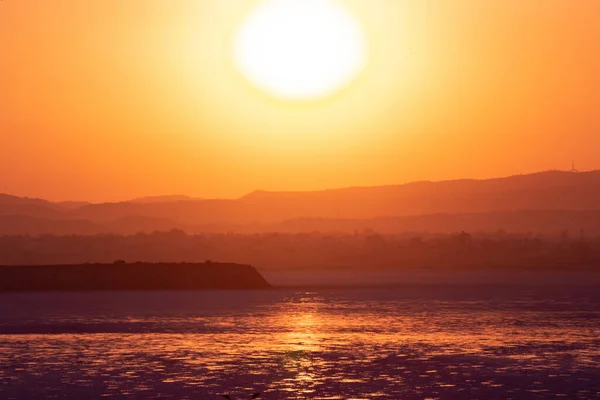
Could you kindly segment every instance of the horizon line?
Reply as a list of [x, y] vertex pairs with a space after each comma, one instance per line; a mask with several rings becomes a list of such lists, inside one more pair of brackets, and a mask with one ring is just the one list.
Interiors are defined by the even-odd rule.
[[163, 194], [136, 196], [121, 200], [107, 200], [103, 201], [85, 200], [57, 200], [49, 198], [34, 196], [22, 195], [6, 192], [0, 192], [0, 196], [4, 195], [22, 199], [46, 201], [54, 204], [67, 203], [108, 204], [121, 204], [125, 203], [138, 204], [142, 204], [143, 199], [149, 199], [165, 197], [184, 197], [188, 199], [168, 201], [172, 203], [175, 202], [229, 200], [239, 200], [256, 193], [269, 193], [273, 194], [296, 193], [296, 194], [326, 192], [331, 191], [353, 189], [383, 188], [425, 183], [437, 183], [467, 181], [483, 181], [499, 179], [506, 179], [521, 176], [528, 176], [554, 172], [572, 174], [582, 174], [596, 172], [600, 171], [599, 168], [587, 170], [571, 170], [551, 169], [532, 172], [482, 178], [459, 178], [435, 180], [420, 180], [408, 181], [401, 183], [396, 183], [377, 185], [360, 185], [307, 190], [285, 190], [263, 189], [256, 189], [236, 197], [202, 197], [183, 194]]

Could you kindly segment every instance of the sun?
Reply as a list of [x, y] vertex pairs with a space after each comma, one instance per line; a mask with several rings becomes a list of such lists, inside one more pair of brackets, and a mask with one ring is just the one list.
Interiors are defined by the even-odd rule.
[[327, 97], [348, 84], [364, 69], [367, 56], [366, 38], [358, 21], [338, 0], [266, 0], [253, 10], [237, 31], [234, 40], [234, 57], [236, 65], [244, 76], [256, 86], [276, 97], [291, 100], [309, 100]]

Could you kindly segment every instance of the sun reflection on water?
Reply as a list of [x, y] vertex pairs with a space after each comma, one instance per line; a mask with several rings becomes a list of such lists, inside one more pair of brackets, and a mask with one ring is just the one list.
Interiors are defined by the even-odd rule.
[[281, 366], [287, 376], [284, 380], [284, 385], [281, 389], [286, 392], [300, 393], [307, 396], [314, 393], [314, 388], [320, 378], [318, 373], [323, 367], [322, 362], [312, 354], [322, 351], [319, 335], [323, 324], [322, 316], [319, 312], [319, 305], [322, 300], [313, 293], [304, 293], [302, 297], [296, 301], [292, 300], [282, 305], [282, 309], [278, 316], [279, 320], [277, 323], [289, 327], [290, 331], [282, 334], [281, 340], [287, 348], [281, 358]]

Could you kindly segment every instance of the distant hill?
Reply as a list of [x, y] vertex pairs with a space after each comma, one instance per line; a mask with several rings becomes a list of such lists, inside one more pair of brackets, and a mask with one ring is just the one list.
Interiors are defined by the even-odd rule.
[[0, 205], [13, 205], [17, 204], [21, 205], [25, 204], [32, 205], [45, 206], [52, 207], [56, 207], [56, 205], [46, 200], [34, 198], [26, 198], [5, 194], [0, 194]]
[[495, 232], [501, 230], [508, 232], [555, 234], [561, 231], [568, 231], [577, 236], [582, 229], [585, 235], [600, 235], [600, 210], [582, 211], [549, 211], [514, 211], [479, 213], [451, 214], [438, 214], [398, 217], [380, 217], [369, 219], [319, 219], [309, 218], [289, 220], [279, 224], [265, 227], [265, 231], [274, 231], [286, 233], [305, 232], [362, 232], [370, 230], [380, 233], [388, 234], [414, 232], [447, 233], [465, 231], [474, 233], [481, 232]]
[[394, 186], [351, 188], [312, 192], [255, 192], [243, 197], [242, 201], [258, 210], [269, 205], [278, 207], [279, 211], [292, 210], [296, 213], [305, 216], [332, 218], [372, 218], [380, 216], [405, 216], [444, 213], [479, 213], [524, 210], [591, 210], [599, 207], [600, 195], [600, 171], [577, 173], [553, 171], [540, 173], [485, 180], [462, 180], [435, 182], [418, 182]]
[[0, 216], [13, 216], [18, 215], [38, 218], [51, 219], [57, 219], [68, 218], [63, 210], [54, 206], [29, 203], [18, 204], [20, 203], [0, 204]]
[[190, 225], [225, 223], [273, 223], [296, 218], [329, 218], [362, 219], [384, 216], [404, 216], [446, 213], [480, 213], [525, 210], [591, 210], [600, 208], [600, 171], [577, 173], [552, 171], [540, 173], [485, 180], [463, 180], [436, 182], [419, 182], [393, 186], [352, 188], [307, 192], [275, 192], [257, 191], [236, 200], [191, 200], [183, 202], [140, 204], [125, 203], [95, 204], [83, 207], [75, 212], [76, 216], [97, 222], [126, 217], [132, 215], [141, 215], [167, 219]]
[[108, 232], [126, 235], [135, 234], [141, 232], [168, 231], [175, 229], [186, 231], [194, 231], [193, 227], [178, 223], [168, 219], [140, 216], [129, 216], [110, 222], [104, 224], [104, 230]]
[[200, 199], [191, 197], [183, 195], [164, 195], [162, 196], [150, 196], [139, 198], [134, 199], [127, 201], [130, 203], [146, 204], [161, 203], [169, 203], [186, 201], [197, 200], [202, 200]]
[[91, 204], [89, 202], [73, 201], [66, 201], [57, 203], [55, 203], [59, 206], [64, 209], [69, 210], [77, 209], [86, 205], [87, 205]]
[[38, 218], [33, 216], [13, 215], [0, 215], [0, 235], [41, 235], [45, 234], [66, 235], [74, 234], [85, 235], [91, 235], [101, 233], [106, 230], [102, 226], [86, 220], [70, 219], [52, 219]]
[[[62, 221], [75, 220], [88, 222], [106, 232], [132, 233], [138, 231], [181, 229], [189, 232], [238, 230], [243, 231], [292, 230], [294, 226], [303, 231], [309, 226], [319, 229], [330, 226], [337, 230], [344, 226], [379, 226], [383, 229], [442, 230], [471, 226], [475, 229], [494, 229], [506, 224], [505, 229], [562, 229], [575, 224], [593, 225], [598, 216], [583, 213], [600, 210], [600, 171], [576, 173], [557, 171], [483, 180], [460, 180], [436, 182], [418, 182], [391, 186], [347, 188], [308, 192], [279, 192], [257, 191], [237, 199], [196, 199], [185, 196], [162, 196], [137, 199], [128, 202], [95, 204], [81, 203], [70, 203], [66, 206], [39, 199], [22, 199], [14, 196], [0, 195], [0, 216], [15, 215]], [[33, 225], [29, 220], [22, 231]]]

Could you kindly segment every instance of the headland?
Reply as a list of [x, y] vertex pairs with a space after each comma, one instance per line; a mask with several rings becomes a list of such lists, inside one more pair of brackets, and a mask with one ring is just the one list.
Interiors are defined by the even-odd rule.
[[267, 289], [272, 287], [255, 268], [249, 265], [225, 263], [128, 263], [118, 261], [112, 264], [45, 265], [27, 266], [0, 266], [0, 292], [55, 291], [91, 291], [188, 290], [252, 290]]

